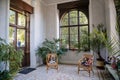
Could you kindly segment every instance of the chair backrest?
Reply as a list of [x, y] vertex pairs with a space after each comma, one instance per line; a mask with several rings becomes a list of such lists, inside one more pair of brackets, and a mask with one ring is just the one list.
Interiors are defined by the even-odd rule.
[[48, 53], [50, 54], [47, 54], [46, 58], [46, 62], [49, 63], [51, 61], [59, 62], [58, 61], [58, 59], [57, 54], [53, 53]]
[[83, 54], [83, 57], [89, 58], [93, 58], [93, 55], [91, 54]]
[[89, 63], [92, 64], [93, 64], [93, 55], [91, 54], [83, 54], [83, 58], [88, 58], [89, 59]]

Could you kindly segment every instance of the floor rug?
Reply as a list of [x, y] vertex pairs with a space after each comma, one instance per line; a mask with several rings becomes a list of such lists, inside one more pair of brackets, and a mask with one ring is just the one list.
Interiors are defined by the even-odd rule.
[[27, 74], [37, 69], [33, 68], [27, 68], [25, 69], [24, 69], [18, 73], [24, 74]]

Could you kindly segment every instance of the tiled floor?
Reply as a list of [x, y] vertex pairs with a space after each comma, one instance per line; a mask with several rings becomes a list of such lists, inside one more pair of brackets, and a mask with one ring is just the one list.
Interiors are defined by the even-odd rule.
[[17, 74], [17, 76], [13, 79], [16, 80], [114, 80], [112, 79], [111, 79], [109, 74], [103, 70], [104, 71], [99, 70], [95, 68], [94, 69], [94, 74], [92, 74], [89, 78], [89, 74], [85, 71], [81, 71], [79, 75], [77, 72], [77, 66], [75, 65], [59, 65], [59, 68], [58, 73], [56, 69], [49, 69], [47, 74], [46, 70], [46, 66], [43, 66], [39, 67], [35, 70], [27, 74]]

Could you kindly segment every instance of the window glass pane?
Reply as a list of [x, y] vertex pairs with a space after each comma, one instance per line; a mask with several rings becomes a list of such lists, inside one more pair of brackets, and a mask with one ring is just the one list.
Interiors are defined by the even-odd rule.
[[78, 13], [77, 11], [70, 11], [70, 18], [74, 17], [77, 18], [78, 16], [77, 12]]
[[70, 27], [70, 35], [78, 35], [78, 27], [76, 26], [74, 27]]
[[70, 18], [70, 25], [77, 25], [78, 23], [78, 19], [73, 17], [74, 18]]
[[10, 9], [10, 14], [9, 21], [10, 23], [15, 24], [15, 12], [11, 10]]
[[60, 34], [61, 41], [61, 45], [67, 47], [65, 48], [70, 48], [68, 46], [69, 42], [68, 44], [68, 28], [61, 28], [60, 30], [61, 36]]
[[18, 25], [23, 26], [25, 26], [25, 15], [19, 14], [18, 15]]
[[65, 27], [63, 28], [60, 29], [60, 34], [68, 35], [68, 27]]
[[75, 27], [70, 27], [70, 48], [73, 49], [77, 49], [78, 39], [78, 27], [77, 26]]
[[78, 49], [77, 45], [78, 43], [79, 42], [72, 41], [70, 41], [70, 49]]
[[17, 29], [17, 47], [24, 47], [25, 45], [25, 30], [23, 29]]
[[88, 31], [88, 26], [81, 26], [80, 29], [80, 49], [84, 51], [88, 51], [89, 49], [89, 44]]
[[15, 44], [15, 39], [14, 41], [15, 37], [15, 28], [13, 27], [9, 27], [9, 43], [14, 44]]
[[79, 12], [79, 24], [88, 24], [88, 20], [86, 16], [83, 12]]
[[63, 26], [69, 25], [68, 24], [68, 13], [66, 14], [62, 17], [60, 25]]
[[70, 14], [70, 25], [77, 25], [78, 23], [78, 15], [77, 11], [71, 11]]

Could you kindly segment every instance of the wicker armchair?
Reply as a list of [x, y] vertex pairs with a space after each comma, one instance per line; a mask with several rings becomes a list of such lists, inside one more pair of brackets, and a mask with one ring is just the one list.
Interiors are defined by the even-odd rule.
[[46, 68], [48, 73], [48, 69], [49, 67], [52, 68], [57, 69], [58, 72], [58, 58], [56, 54], [47, 54], [46, 59]]
[[93, 71], [92, 67], [93, 63], [93, 55], [91, 54], [83, 54], [82, 58], [78, 61], [78, 75], [81, 68], [83, 69], [83, 70], [88, 72], [90, 77], [90, 71], [94, 72]]

